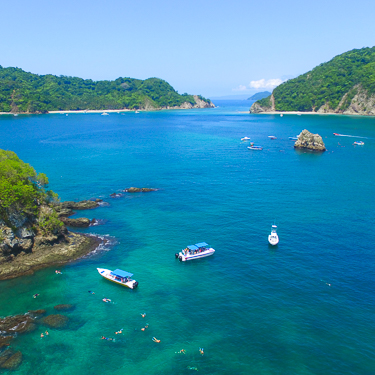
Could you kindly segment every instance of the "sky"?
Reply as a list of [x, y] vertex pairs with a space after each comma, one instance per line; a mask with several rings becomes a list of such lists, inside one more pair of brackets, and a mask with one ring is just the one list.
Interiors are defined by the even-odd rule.
[[232, 95], [250, 96], [256, 92], [271, 90], [285, 80], [302, 74], [342, 53], [355, 48], [375, 46], [375, 0], [370, 0], [316, 0], [307, 2], [302, 0], [230, 0], [173, 0], [89, 0], [2, 0], [0, 24], [0, 65], [4, 67], [17, 67], [32, 73], [74, 76], [96, 80], [113, 80], [119, 77], [143, 78], [156, 77], [166, 80], [180, 93], [199, 94], [209, 98]]

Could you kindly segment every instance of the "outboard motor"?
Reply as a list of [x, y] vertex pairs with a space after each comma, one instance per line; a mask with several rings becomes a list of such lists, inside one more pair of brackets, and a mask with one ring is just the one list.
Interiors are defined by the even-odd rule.
[[136, 281], [133, 285], [133, 289], [137, 288], [138, 286], [138, 282]]

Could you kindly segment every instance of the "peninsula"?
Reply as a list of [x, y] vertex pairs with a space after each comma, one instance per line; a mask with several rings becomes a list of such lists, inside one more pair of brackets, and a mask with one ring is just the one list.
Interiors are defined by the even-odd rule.
[[375, 115], [375, 47], [369, 48], [355, 49], [337, 56], [328, 62], [321, 64], [308, 72], [285, 82], [274, 89], [271, 95], [254, 103], [250, 109], [250, 113], [271, 113], [284, 112], [288, 113], [299, 112], [324, 114]]
[[[87, 254], [96, 248], [102, 241], [98, 238], [68, 231], [59, 216], [65, 213], [61, 210], [71, 207], [70, 202], [64, 205], [58, 204], [58, 195], [47, 189], [48, 179], [44, 173], [37, 174], [29, 164], [25, 163], [13, 152], [0, 150], [0, 280], [11, 278], [30, 273], [37, 269], [56, 264], [66, 263]], [[97, 202], [85, 201], [81, 208], [92, 208], [98, 206]], [[74, 206], [78, 208], [82, 206]]]
[[211, 101], [199, 95], [180, 94], [167, 82], [158, 78], [151, 78], [144, 80], [129, 78], [119, 78], [113, 81], [96, 81], [74, 77], [49, 75], [39, 75], [26, 72], [21, 69], [11, 67], [5, 68], [0, 65], [0, 113], [11, 113], [15, 114], [22, 113], [48, 113], [52, 111], [76, 111], [131, 110], [181, 109], [215, 107]]

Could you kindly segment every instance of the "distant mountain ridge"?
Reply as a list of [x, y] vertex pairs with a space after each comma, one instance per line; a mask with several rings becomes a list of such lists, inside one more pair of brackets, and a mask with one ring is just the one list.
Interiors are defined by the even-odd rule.
[[74, 77], [47, 75], [39, 75], [26, 72], [18, 68], [4, 68], [0, 65], [0, 112], [21, 113], [45, 113], [58, 110], [96, 110], [119, 109], [143, 109], [147, 110], [167, 108], [201, 108], [214, 106], [210, 100], [198, 95], [178, 94], [170, 84], [160, 78], [151, 78], [144, 80], [129, 78], [119, 78], [113, 81], [96, 81]]
[[259, 92], [253, 95], [246, 100], [260, 100], [267, 97], [271, 95], [271, 92], [267, 91], [263, 91], [265, 92]]
[[337, 56], [331, 60], [316, 67], [310, 71], [286, 82], [275, 88], [271, 96], [257, 101], [250, 107], [250, 112], [255, 113], [282, 111], [294, 111], [324, 113], [335, 113], [369, 115], [375, 115], [375, 47], [352, 50]]

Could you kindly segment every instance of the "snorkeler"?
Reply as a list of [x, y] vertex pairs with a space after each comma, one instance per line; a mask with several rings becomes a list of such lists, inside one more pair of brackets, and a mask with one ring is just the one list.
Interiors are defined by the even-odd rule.
[[155, 342], [159, 343], [162, 341], [155, 338], [157, 337], [154, 337], [151, 339]]
[[35, 297], [39, 296], [39, 294], [35, 294], [34, 293], [33, 298], [37, 298]]
[[199, 348], [199, 351], [202, 356], [204, 355], [204, 351], [203, 348]]
[[146, 315], [146, 313], [142, 313], [144, 314], [141, 313], [141, 315], [143, 319]]
[[56, 270], [55, 273], [57, 274], [61, 274], [63, 273], [59, 270]]
[[92, 291], [87, 291], [91, 294], [96, 294]]
[[107, 303], [112, 301], [111, 300], [107, 298], [104, 298], [101, 300]]
[[114, 333], [116, 334], [122, 334], [123, 328], [118, 331]]

